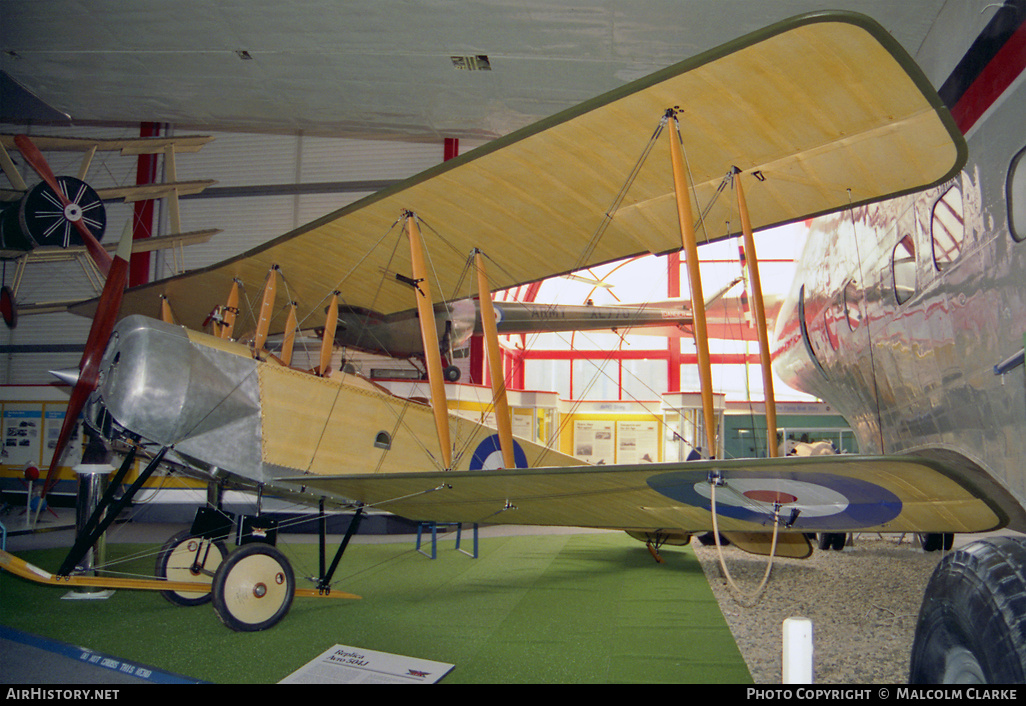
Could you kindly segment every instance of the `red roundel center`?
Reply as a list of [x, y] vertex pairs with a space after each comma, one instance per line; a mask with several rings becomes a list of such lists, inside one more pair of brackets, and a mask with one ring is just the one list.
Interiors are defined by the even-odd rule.
[[787, 504], [797, 502], [797, 497], [783, 492], [772, 490], [756, 490], [745, 491], [743, 495], [752, 500], [765, 503], [774, 503]]

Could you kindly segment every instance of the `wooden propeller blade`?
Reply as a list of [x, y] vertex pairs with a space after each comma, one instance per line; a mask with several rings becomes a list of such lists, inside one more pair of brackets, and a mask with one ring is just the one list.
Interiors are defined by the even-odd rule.
[[[15, 144], [29, 165], [56, 194], [61, 201], [64, 208], [68, 206], [70, 202], [45, 158], [37, 147], [27, 135], [17, 135], [14, 139]], [[111, 268], [112, 258], [86, 226], [82, 219], [71, 221], [79, 233], [88, 252], [99, 270], [106, 276]]]
[[80, 373], [72, 393], [41, 494], [44, 498], [57, 482], [57, 471], [76, 423], [90, 395], [97, 387], [100, 363], [104, 350], [116, 323], [128, 278], [131, 247], [131, 228], [129, 222], [107, 276], [79, 366]]

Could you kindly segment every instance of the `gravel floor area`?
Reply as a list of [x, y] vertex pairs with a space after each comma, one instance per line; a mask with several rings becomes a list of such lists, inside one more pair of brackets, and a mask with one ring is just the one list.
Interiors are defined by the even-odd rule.
[[[744, 600], [724, 579], [715, 546], [705, 547], [696, 540], [691, 542], [756, 684], [781, 684], [782, 622], [789, 617], [808, 617], [813, 623], [814, 680], [818, 684], [894, 684], [907, 682], [909, 658], [918, 611], [926, 584], [943, 553], [926, 553], [908, 537], [859, 535], [841, 551], [815, 551], [808, 560], [775, 559], [768, 584], [757, 601]], [[754, 593], [765, 573], [767, 558], [747, 554], [733, 547], [724, 547], [724, 558], [728, 572], [743, 592]]]

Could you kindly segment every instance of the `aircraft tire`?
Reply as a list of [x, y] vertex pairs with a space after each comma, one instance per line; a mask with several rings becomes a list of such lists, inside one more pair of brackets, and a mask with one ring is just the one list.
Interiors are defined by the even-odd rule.
[[279, 622], [289, 612], [295, 593], [295, 582], [294, 573], [288, 560], [277, 548], [263, 543], [254, 543], [245, 545], [231, 553], [215, 574], [212, 589], [213, 606], [219, 618], [227, 627], [240, 632], [253, 632], [270, 628]]
[[937, 566], [927, 586], [917, 623], [911, 656], [909, 681], [913, 684], [940, 683], [1022, 683], [1026, 678], [1026, 540], [1021, 538], [999, 537], [975, 542], [946, 555]]
[[443, 375], [444, 379], [448, 382], [457, 382], [461, 376], [461, 372], [459, 368], [455, 366], [448, 366], [444, 368]]
[[[698, 536], [698, 541], [704, 546], [715, 546], [717, 540], [713, 532], [706, 532]], [[729, 546], [730, 542], [721, 533], [720, 538], [720, 542], [721, 546]]]
[[[224, 542], [218, 541], [212, 542], [195, 537], [187, 530], [174, 535], [163, 545], [156, 559], [155, 574], [158, 578], [174, 580], [199, 581], [206, 579], [212, 582], [214, 574], [228, 553]], [[193, 592], [161, 591], [161, 595], [171, 603], [181, 606], [193, 606], [208, 603], [211, 599], [211, 592]], [[205, 552], [208, 545], [211, 549], [200, 573], [193, 573], [191, 567], [195, 560], [196, 553], [201, 551]]]
[[929, 552], [937, 551], [943, 549], [946, 551], [951, 549], [953, 542], [953, 533], [922, 533], [919, 536], [922, 547], [924, 551]]
[[818, 544], [820, 550], [827, 550], [831, 549], [839, 551], [844, 549], [847, 538], [846, 533], [819, 533]]

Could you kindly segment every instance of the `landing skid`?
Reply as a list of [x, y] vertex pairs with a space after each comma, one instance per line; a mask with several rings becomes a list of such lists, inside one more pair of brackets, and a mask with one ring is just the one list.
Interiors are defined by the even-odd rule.
[[[178, 581], [159, 579], [138, 579], [95, 576], [59, 576], [48, 572], [5, 551], [0, 550], [0, 568], [20, 577], [40, 584], [76, 588], [127, 589], [135, 590], [172, 591], [191, 593], [210, 593], [211, 584], [192, 581]], [[313, 588], [294, 588], [295, 597], [325, 597], [345, 599], [361, 599], [358, 595], [336, 591], [326, 592]]]

